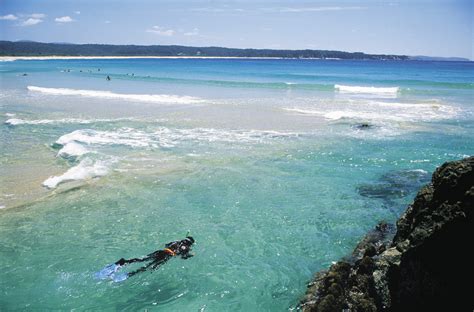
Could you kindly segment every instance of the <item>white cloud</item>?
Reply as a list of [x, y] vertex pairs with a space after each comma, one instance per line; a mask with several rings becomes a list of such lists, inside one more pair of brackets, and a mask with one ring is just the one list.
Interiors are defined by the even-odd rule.
[[7, 14], [9, 15], [0, 16], [0, 20], [17, 20], [18, 18], [18, 17], [12, 14]]
[[353, 6], [351, 7], [329, 6], [323, 6], [319, 7], [304, 7], [296, 8], [290, 7], [272, 8], [268, 9], [271, 11], [275, 11], [283, 13], [292, 13], [311, 12], [317, 12], [332, 11], [353, 10], [357, 10], [364, 9], [364, 7]]
[[27, 18], [29, 19], [25, 20], [19, 24], [21, 25], [19, 26], [32, 26], [40, 23], [44, 20], [36, 18], [35, 18]]
[[189, 10], [194, 12], [213, 13], [222, 13], [226, 12], [229, 13], [233, 13], [238, 12], [236, 13], [242, 12], [246, 12], [246, 10], [241, 8], [235, 8], [223, 7], [219, 8], [213, 7], [204, 7], [200, 8], [193, 8]]
[[30, 18], [37, 19], [42, 19], [46, 17], [46, 15], [42, 13], [35, 13], [28, 15]]
[[359, 10], [366, 9], [366, 7], [354, 6], [325, 6], [311, 7], [307, 7], [301, 6], [303, 7], [258, 7], [254, 9], [247, 9], [224, 7], [217, 8], [209, 7], [195, 8], [189, 9], [194, 12], [217, 13], [243, 13], [241, 12], [250, 13], [254, 12], [261, 13], [292, 13], [315, 12], [333, 11], [352, 10]]
[[112, 22], [108, 20], [107, 20], [103, 22], [106, 24], [110, 24]]
[[194, 8], [189, 10], [196, 12], [214, 13], [219, 13], [228, 11], [230, 11], [222, 8], [211, 8], [206, 7], [202, 8]]
[[147, 29], [146, 32], [148, 32], [156, 34], [162, 36], [173, 36], [175, 33], [175, 31], [171, 29], [166, 29], [162, 27], [158, 26], [154, 26], [150, 29]]
[[74, 13], [78, 15], [82, 14], [81, 13], [81, 11], [75, 11]]
[[192, 31], [188, 32], [184, 32], [183, 35], [188, 36], [198, 36], [199, 34], [199, 30], [198, 28], [194, 28]]
[[59, 23], [67, 23], [75, 21], [69, 16], [64, 16], [62, 17], [55, 18], [55, 21]]

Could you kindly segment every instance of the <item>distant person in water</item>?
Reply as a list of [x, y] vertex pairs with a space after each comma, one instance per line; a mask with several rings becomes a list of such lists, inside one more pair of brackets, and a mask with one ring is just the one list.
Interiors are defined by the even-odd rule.
[[107, 74], [106, 80], [109, 81], [111, 80], [110, 76], [108, 75]]
[[184, 239], [180, 241], [174, 241], [166, 244], [164, 250], [158, 250], [150, 254], [143, 258], [136, 258], [125, 260], [127, 259], [122, 258], [115, 263], [117, 265], [124, 266], [122, 265], [138, 262], [142, 262], [149, 261], [151, 262], [135, 271], [129, 272], [127, 276], [132, 276], [140, 272], [146, 271], [148, 268], [155, 269], [167, 261], [171, 258], [175, 256], [180, 256], [184, 259], [188, 259], [194, 255], [190, 254], [192, 244], [195, 242], [193, 237], [189, 236]]

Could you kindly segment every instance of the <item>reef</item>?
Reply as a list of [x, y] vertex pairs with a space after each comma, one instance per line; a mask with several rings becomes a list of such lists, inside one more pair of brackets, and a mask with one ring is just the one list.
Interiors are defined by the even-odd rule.
[[465, 159], [446, 163], [436, 169], [429, 184], [421, 188], [412, 203], [398, 220], [396, 227], [382, 222], [361, 241], [350, 256], [334, 264], [327, 270], [316, 274], [299, 306], [302, 311], [472, 311], [474, 307], [471, 282], [474, 276], [474, 262], [471, 255], [472, 241], [474, 237], [474, 222], [473, 218], [474, 202], [474, 156]]

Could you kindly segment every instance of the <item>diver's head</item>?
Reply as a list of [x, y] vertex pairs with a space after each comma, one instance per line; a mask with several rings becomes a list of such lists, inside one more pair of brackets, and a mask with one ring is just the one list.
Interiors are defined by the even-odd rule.
[[187, 236], [183, 241], [182, 239], [183, 244], [185, 244], [189, 246], [191, 246], [195, 241], [193, 237], [189, 236]]

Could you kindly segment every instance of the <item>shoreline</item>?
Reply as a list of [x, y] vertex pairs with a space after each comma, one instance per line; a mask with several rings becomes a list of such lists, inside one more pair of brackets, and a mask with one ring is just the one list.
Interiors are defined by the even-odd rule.
[[[0, 61], [32, 60], [55, 60], [96, 59], [248, 59], [252, 60], [253, 59], [259, 60], [260, 59], [264, 60], [279, 59], [301, 59], [299, 58], [270, 57], [252, 57], [222, 56], [0, 56]], [[305, 60], [342, 60], [337, 58], [302, 58]]]
[[[352, 61], [397, 61], [395, 62], [404, 61], [420, 61], [418, 60], [413, 60], [409, 59], [405, 60], [379, 59], [380, 60], [364, 59], [354, 59], [332, 58], [320, 58], [306, 57], [302, 58], [298, 57], [253, 57], [231, 56], [148, 56], [150, 55], [144, 56], [61, 56], [51, 55], [49, 56], [0, 56], [0, 63], [4, 62], [22, 60], [90, 60], [125, 59], [214, 59], [257, 60], [312, 60], [335, 61], [341, 61], [345, 60]], [[474, 62], [469, 60], [463, 61], [448, 61], [451, 62]]]

